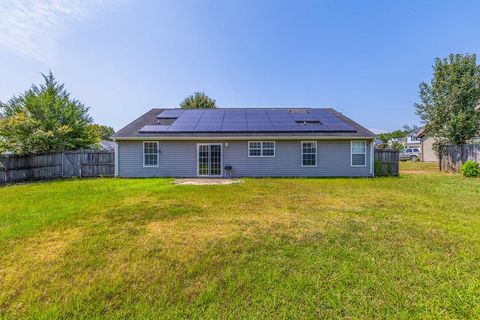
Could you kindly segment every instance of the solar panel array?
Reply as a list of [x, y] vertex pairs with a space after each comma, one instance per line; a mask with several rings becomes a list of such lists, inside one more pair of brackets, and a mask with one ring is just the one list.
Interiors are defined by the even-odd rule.
[[278, 109], [190, 109], [186, 110], [176, 109], [169, 109], [161, 112], [157, 117], [159, 119], [175, 119], [172, 124], [168, 126], [162, 125], [151, 125], [143, 127], [140, 131], [142, 133], [184, 133], [189, 132], [193, 133], [208, 132], [214, 133], [237, 132], [355, 132], [357, 131], [334, 114], [324, 109], [304, 109], [300, 110]]

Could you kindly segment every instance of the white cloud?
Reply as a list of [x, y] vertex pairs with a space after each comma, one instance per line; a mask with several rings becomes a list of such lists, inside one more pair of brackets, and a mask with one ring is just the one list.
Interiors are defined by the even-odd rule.
[[74, 25], [85, 21], [92, 18], [98, 10], [106, 5], [106, 1], [93, 0], [0, 0], [0, 48], [18, 55], [35, 59], [44, 62], [49, 62], [59, 40], [66, 36]]

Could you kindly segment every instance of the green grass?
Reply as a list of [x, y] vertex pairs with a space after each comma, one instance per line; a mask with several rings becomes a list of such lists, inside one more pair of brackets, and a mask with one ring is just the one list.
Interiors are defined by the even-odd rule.
[[174, 186], [169, 179], [89, 179], [26, 184], [0, 188], [0, 318], [256, 318], [405, 318], [479, 318], [480, 311], [480, 180], [436, 173], [428, 165], [407, 163], [401, 166], [407, 173], [398, 178], [356, 179], [247, 179], [241, 184], [222, 186]]

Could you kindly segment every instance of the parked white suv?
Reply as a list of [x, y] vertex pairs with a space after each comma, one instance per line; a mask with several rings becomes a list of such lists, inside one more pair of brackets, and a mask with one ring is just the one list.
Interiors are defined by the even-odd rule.
[[400, 152], [399, 155], [399, 160], [401, 161], [405, 161], [409, 160], [412, 161], [416, 161], [420, 159], [420, 155], [421, 153], [419, 149], [419, 148], [414, 147], [416, 148], [407, 148]]

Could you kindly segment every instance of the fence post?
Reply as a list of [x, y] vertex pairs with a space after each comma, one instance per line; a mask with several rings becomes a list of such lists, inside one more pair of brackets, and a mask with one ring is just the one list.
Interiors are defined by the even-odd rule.
[[[7, 166], [5, 165], [4, 168], [4, 176], [5, 180], [4, 178], [5, 183], [9, 182], [7, 180], [8, 175], [7, 174]], [[5, 158], [5, 164], [6, 164], [6, 162], [8, 158]]]
[[81, 179], [82, 177], [82, 165], [83, 155], [83, 151], [84, 150], [80, 151], [79, 156], [79, 175]]

